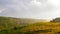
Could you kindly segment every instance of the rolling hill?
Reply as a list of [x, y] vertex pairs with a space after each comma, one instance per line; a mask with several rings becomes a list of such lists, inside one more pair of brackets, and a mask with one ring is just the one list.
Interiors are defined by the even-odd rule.
[[21, 25], [29, 24], [37, 22], [45, 22], [47, 20], [41, 19], [35, 19], [23, 18], [18, 18], [8, 17], [4, 17], [0, 16], [0, 22], [3, 26], [3, 23], [10, 23], [8, 24], [13, 23]]
[[42, 19], [31, 19], [23, 18], [19, 18], [7, 17], [1, 17], [0, 15], [0, 34], [52, 34], [59, 33], [60, 31], [60, 23], [58, 23], [46, 22], [46, 20]]
[[1, 26], [9, 28], [10, 27], [19, 26], [23, 26], [27, 25], [38, 22], [45, 22], [47, 20], [39, 19], [33, 19], [23, 18], [19, 18], [7, 17], [0, 16], [0, 26], [1, 28], [0, 29], [3, 27]]

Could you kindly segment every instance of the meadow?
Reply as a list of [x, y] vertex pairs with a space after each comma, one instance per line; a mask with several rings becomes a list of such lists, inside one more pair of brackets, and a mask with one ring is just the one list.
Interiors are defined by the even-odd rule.
[[[5, 17], [0, 17], [0, 34], [60, 34], [60, 22], [56, 22], [57, 21], [59, 21], [59, 18], [58, 20], [54, 20], [50, 22], [42, 22], [40, 21], [39, 23], [38, 19], [37, 22], [34, 21], [37, 21], [33, 19], [34, 20], [30, 19], [20, 19], [8, 17], [9, 18]], [[32, 23], [34, 22], [36, 23]], [[26, 21], [25, 22], [25, 20], [26, 20]], [[22, 22], [21, 23], [21, 21], [22, 21]], [[55, 21], [55, 22], [54, 22], [54, 21]]]
[[0, 31], [0, 34], [60, 34], [60, 22], [56, 23], [46, 22], [40, 22], [36, 23], [24, 26], [21, 26], [17, 27], [19, 26], [16, 27], [3, 29]]
[[21, 29], [20, 32], [24, 34], [60, 34], [60, 23], [59, 22], [57, 23], [52, 23], [48, 22], [50, 23], [46, 22], [40, 22], [38, 23], [34, 23], [36, 24], [29, 25]]

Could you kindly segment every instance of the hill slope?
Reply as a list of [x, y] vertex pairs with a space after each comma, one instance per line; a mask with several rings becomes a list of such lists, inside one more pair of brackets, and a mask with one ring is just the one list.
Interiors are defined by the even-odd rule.
[[39, 23], [32, 24], [25, 27], [20, 30], [21, 33], [26, 34], [60, 34], [60, 23], [49, 23], [45, 22], [47, 23], [43, 22], [39, 22]]
[[48, 22], [50, 23], [46, 22], [40, 22], [38, 23], [39, 22], [32, 24], [25, 26], [14, 27], [9, 29], [2, 30], [1, 29], [0, 34], [60, 34], [60, 23], [52, 23]]
[[[25, 18], [23, 19], [22, 18], [12, 18], [12, 17], [0, 17], [0, 34], [34, 34], [36, 32], [36, 33], [39, 33], [41, 29], [41, 31], [44, 31], [44, 32], [48, 30], [45, 30], [42, 28], [41, 27], [46, 27], [46, 24], [48, 25], [47, 23], [41, 23], [41, 21], [45, 21], [45, 20], [40, 20], [40, 19], [25, 19]], [[37, 22], [39, 22], [38, 24]], [[24, 25], [22, 26], [22, 25]], [[36, 23], [35, 22], [36, 22]], [[32, 23], [32, 24], [31, 24]], [[34, 24], [35, 23], [35, 24]], [[43, 29], [43, 30], [42, 30]], [[49, 30], [48, 31], [49, 31]]]
[[[24, 25], [24, 26], [30, 24], [37, 22], [40, 22], [45, 20], [36, 19], [32, 19], [20, 18], [16, 18], [8, 17], [4, 17], [0, 16], [0, 28], [1, 26], [0, 30], [1, 28], [5, 27], [3, 28], [7, 27], [7, 28], [11, 27]], [[2, 27], [2, 26], [3, 26], [4, 27]]]
[[56, 18], [50, 21], [51, 22], [60, 22], [60, 17]]

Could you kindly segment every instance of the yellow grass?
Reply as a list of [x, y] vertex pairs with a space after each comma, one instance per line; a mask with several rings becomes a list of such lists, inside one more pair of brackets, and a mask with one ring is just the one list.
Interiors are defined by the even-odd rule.
[[[57, 23], [51, 23], [49, 22], [49, 23], [48, 22], [39, 22], [39, 23], [31, 24], [31, 25], [26, 26], [25, 28], [21, 29], [21, 32], [24, 32], [25, 33], [29, 32], [30, 33], [30, 32], [33, 32], [36, 33], [36, 31], [39, 31], [39, 30], [41, 31], [41, 30], [43, 30], [42, 32], [40, 32], [38, 34], [54, 34], [57, 33], [58, 34], [58, 32], [60, 32], [60, 22], [57, 22]], [[46, 32], [46, 31], [48, 31]], [[44, 31], [44, 32], [43, 32]], [[50, 31], [50, 32], [49, 31]], [[60, 34], [60, 33], [59, 33]]]

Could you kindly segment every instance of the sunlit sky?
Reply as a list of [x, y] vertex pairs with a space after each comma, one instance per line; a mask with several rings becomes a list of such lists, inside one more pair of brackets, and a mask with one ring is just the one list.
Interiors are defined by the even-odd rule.
[[7, 16], [12, 17], [25, 18], [30, 18], [43, 19], [52, 19], [56, 17], [60, 17], [60, 0], [0, 0], [0, 16]]

